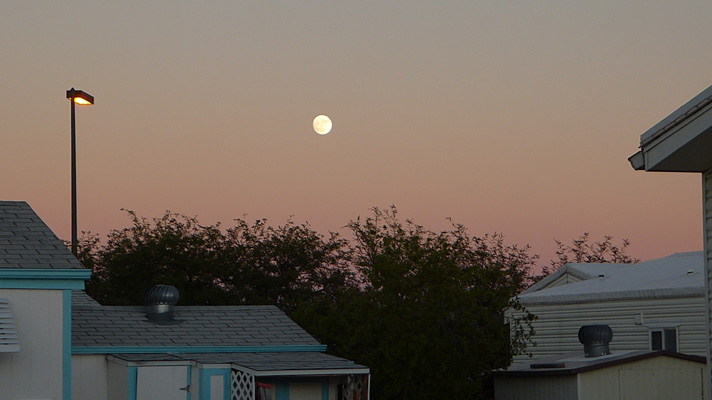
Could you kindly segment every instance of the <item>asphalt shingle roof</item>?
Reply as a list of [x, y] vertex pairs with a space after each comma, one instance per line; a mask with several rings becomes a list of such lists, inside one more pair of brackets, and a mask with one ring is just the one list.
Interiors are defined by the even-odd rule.
[[50, 229], [39, 217], [25, 201], [0, 201], [0, 269], [84, 269], [83, 265], [75, 258], [67, 247]]
[[88, 347], [93, 346], [214, 346], [286, 346], [321, 345], [316, 340], [275, 306], [175, 306], [174, 317], [180, 323], [169, 325], [156, 324], [146, 319], [144, 308], [139, 306], [115, 306], [73, 305], [72, 310], [72, 346]]

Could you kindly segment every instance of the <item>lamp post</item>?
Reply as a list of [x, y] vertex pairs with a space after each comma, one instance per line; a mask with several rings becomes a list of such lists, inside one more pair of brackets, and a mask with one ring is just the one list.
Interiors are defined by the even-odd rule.
[[90, 105], [94, 104], [94, 97], [86, 92], [72, 88], [66, 92], [67, 97], [70, 101], [71, 105], [71, 232], [72, 236], [71, 245], [72, 254], [76, 257], [78, 253], [77, 248], [78, 239], [77, 238], [77, 206], [76, 183], [76, 162], [75, 117], [75, 104], [84, 105]]

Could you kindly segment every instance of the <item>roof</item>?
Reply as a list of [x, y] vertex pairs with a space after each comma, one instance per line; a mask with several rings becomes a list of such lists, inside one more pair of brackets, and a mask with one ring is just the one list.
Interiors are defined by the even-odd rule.
[[345, 359], [319, 352], [267, 352], [263, 353], [251, 353], [179, 354], [112, 354], [111, 356], [129, 363], [138, 362], [156, 362], [165, 361], [174, 362], [187, 361], [205, 364], [228, 364], [237, 366], [247, 370], [256, 375], [281, 375], [288, 374], [292, 375], [328, 373], [333, 374], [340, 370], [343, 374], [362, 373], [368, 373], [368, 368]]
[[554, 375], [574, 375], [580, 373], [642, 360], [663, 356], [686, 360], [697, 363], [706, 364], [705, 357], [659, 350], [657, 351], [644, 350], [621, 352], [598, 357], [585, 357], [582, 351], [567, 353], [546, 358], [527, 363], [511, 365], [507, 370], [495, 372], [498, 376], [531, 376]]
[[687, 102], [641, 135], [641, 146], [646, 144], [667, 132], [699, 111], [712, 101], [712, 86], [710, 86]]
[[75, 258], [65, 244], [55, 235], [25, 201], [0, 201], [0, 269], [85, 269], [81, 263]]
[[91, 297], [83, 290], [72, 290], [71, 297], [71, 303], [73, 307], [82, 306], [100, 306], [100, 303], [99, 303]]
[[712, 85], [694, 97], [641, 135], [640, 142], [640, 150], [627, 159], [635, 170], [685, 172], [705, 172], [712, 168], [712, 158], [709, 157], [708, 150], [712, 145]]
[[[535, 287], [519, 296], [522, 305], [543, 304], [578, 303], [585, 302], [657, 298], [703, 296], [705, 292], [703, 275], [704, 261], [703, 252], [689, 252], [687, 253], [677, 253], [667, 257], [633, 264], [598, 264], [572, 263], [567, 265], [541, 282]], [[553, 281], [565, 273], [575, 273], [584, 280], [559, 286], [545, 288], [547, 282]]]
[[223, 351], [228, 352], [240, 351], [239, 346], [248, 349], [276, 349], [283, 348], [324, 350], [322, 345], [275, 306], [174, 306], [174, 317], [179, 323], [169, 325], [157, 324], [147, 320], [144, 308], [139, 306], [105, 306], [79, 304], [72, 306], [72, 345], [74, 353], [142, 353], [167, 352], [161, 348], [169, 348], [173, 351], [202, 353], [201, 348], [211, 352]]

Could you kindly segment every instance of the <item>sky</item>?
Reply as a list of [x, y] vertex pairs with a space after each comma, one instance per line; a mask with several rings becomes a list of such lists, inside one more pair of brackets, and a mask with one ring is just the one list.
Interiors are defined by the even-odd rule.
[[[60, 238], [70, 239], [70, 104], [64, 93], [72, 87], [94, 94], [96, 105], [77, 107], [78, 230], [103, 234], [130, 224], [125, 208], [147, 218], [160, 217], [167, 210], [196, 217], [203, 223], [230, 226], [233, 219], [307, 222], [320, 233], [341, 232], [350, 220], [371, 215], [371, 208], [397, 206], [400, 215], [435, 231], [449, 228], [448, 218], [467, 226], [472, 235], [501, 232], [508, 244], [526, 245], [546, 263], [554, 256], [556, 238], [566, 243], [588, 231], [596, 241], [607, 235], [630, 240], [629, 254], [644, 260], [702, 248], [701, 176], [694, 174], [635, 172], [626, 159], [637, 151], [641, 134], [711, 84], [712, 56], [710, 49], [712, 2], [679, 0], [641, 1], [325, 1], [18, 1], [0, 3], [0, 65], [2, 92], [0, 103], [0, 200], [26, 200]], [[322, 113], [333, 119], [333, 130], [323, 137], [312, 130], [312, 119]]]

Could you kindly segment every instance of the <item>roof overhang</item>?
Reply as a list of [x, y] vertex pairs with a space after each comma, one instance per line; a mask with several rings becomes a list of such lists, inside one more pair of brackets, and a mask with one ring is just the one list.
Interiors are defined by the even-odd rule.
[[712, 85], [644, 133], [641, 137], [640, 150], [628, 159], [632, 167], [637, 170], [671, 172], [705, 172], [712, 169], [712, 158], [709, 153], [712, 149]]
[[91, 270], [82, 268], [66, 269], [47, 268], [39, 269], [8, 269], [2, 268], [0, 271], [0, 288], [9, 289], [84, 289], [84, 281], [90, 278], [91, 274]]
[[365, 375], [370, 373], [369, 368], [342, 368], [320, 369], [291, 369], [283, 370], [279, 369], [269, 370], [254, 370], [239, 364], [232, 364], [232, 368], [234, 368], [255, 376], [259, 377], [294, 376], [328, 376], [351, 375]]

